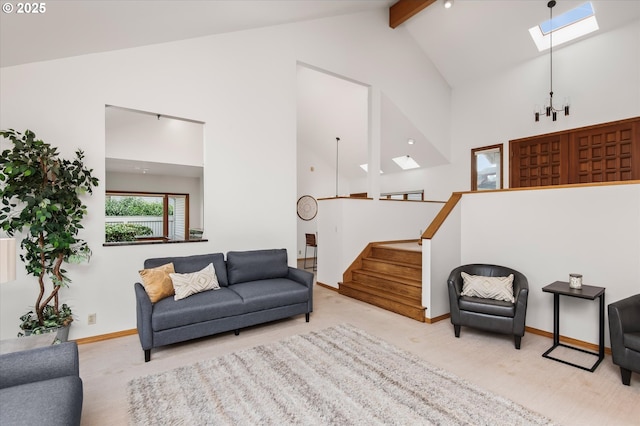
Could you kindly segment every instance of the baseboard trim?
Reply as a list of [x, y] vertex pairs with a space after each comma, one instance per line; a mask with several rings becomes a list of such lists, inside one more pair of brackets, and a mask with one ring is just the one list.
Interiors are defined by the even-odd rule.
[[431, 318], [429, 318], [425, 317], [425, 323], [431, 324], [450, 318], [450, 313], [448, 313], [437, 317]]
[[74, 340], [78, 345], [92, 343], [109, 340], [113, 339], [137, 334], [137, 329], [130, 329], [128, 330], [124, 330], [116, 332], [99, 335], [82, 338]]
[[340, 290], [337, 288], [320, 282], [316, 282], [316, 284], [324, 288], [326, 288], [333, 291], [337, 292]]

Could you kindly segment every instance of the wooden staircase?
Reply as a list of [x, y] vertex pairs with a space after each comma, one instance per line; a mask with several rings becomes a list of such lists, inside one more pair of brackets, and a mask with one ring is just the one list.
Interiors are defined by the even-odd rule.
[[370, 243], [352, 264], [343, 275], [343, 282], [339, 283], [339, 293], [386, 309], [422, 322], [425, 322], [425, 309], [422, 305], [422, 252], [417, 240], [394, 242]]

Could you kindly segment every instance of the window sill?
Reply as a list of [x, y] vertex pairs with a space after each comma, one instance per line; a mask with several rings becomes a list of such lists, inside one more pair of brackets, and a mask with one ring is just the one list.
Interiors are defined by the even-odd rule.
[[140, 245], [163, 244], [172, 244], [189, 243], [208, 242], [207, 239], [179, 240], [170, 240], [158, 239], [156, 240], [147, 240], [135, 241], [115, 242], [111, 242], [103, 243], [103, 247], [122, 246], [135, 246]]

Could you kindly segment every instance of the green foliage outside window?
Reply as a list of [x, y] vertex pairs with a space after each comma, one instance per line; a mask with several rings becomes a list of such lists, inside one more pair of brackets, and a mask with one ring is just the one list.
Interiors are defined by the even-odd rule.
[[106, 242], [112, 242], [135, 241], [137, 236], [146, 236], [152, 234], [152, 229], [146, 226], [126, 223], [120, 223], [116, 224], [106, 224], [105, 226]]
[[[135, 197], [122, 197], [124, 198], [117, 199], [107, 198], [105, 206], [105, 216], [163, 216], [163, 204], [159, 202], [151, 202]], [[173, 215], [173, 206], [169, 205], [169, 215]]]

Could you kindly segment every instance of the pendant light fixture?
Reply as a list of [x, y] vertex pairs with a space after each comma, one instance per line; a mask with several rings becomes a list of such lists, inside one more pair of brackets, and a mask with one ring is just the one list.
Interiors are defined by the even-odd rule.
[[569, 115], [569, 110], [570, 106], [568, 100], [565, 101], [561, 108], [555, 108], [553, 102], [553, 33], [554, 29], [553, 20], [553, 8], [556, 4], [556, 0], [552, 0], [547, 3], [550, 11], [549, 30], [550, 49], [549, 47], [550, 57], [550, 88], [549, 97], [543, 110], [539, 110], [536, 106], [534, 113], [536, 122], [538, 122], [541, 114], [543, 113], [548, 117], [552, 117], [552, 121], [557, 121], [557, 112], [564, 112], [565, 117]]

